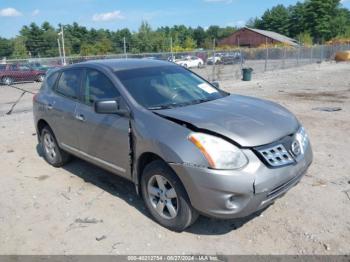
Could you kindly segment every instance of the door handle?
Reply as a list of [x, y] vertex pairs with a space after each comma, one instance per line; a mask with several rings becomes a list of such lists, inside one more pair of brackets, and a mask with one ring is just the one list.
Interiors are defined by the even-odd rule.
[[80, 114], [78, 114], [74, 117], [78, 120], [81, 121], [85, 121], [85, 119], [84, 115]]
[[47, 107], [48, 110], [52, 110], [53, 109], [53, 105], [52, 104], [48, 104]]

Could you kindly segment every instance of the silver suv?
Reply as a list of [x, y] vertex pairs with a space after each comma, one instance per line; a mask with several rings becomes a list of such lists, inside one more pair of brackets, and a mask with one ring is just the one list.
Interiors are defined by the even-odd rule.
[[50, 73], [39, 92], [34, 98], [34, 116], [39, 142], [42, 147], [46, 161], [57, 168], [66, 164], [72, 155], [76, 156], [126, 178], [134, 183], [137, 193], [142, 196], [147, 208], [155, 220], [169, 229], [181, 231], [193, 223], [200, 213], [207, 216], [226, 219], [247, 216], [267, 206], [299, 182], [311, 163], [313, 157], [310, 142], [304, 129], [293, 114], [278, 104], [259, 99], [226, 93], [187, 69], [166, 61], [128, 59], [92, 61], [65, 67]]

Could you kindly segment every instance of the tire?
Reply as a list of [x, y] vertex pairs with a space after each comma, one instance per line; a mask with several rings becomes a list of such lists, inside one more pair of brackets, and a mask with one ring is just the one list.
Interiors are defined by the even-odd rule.
[[55, 167], [60, 167], [68, 163], [71, 158], [70, 154], [69, 154], [61, 149], [58, 145], [57, 141], [51, 129], [47, 126], [42, 129], [41, 135], [40, 142], [45, 160], [51, 165]]
[[[198, 213], [191, 205], [187, 194], [180, 180], [170, 167], [160, 160], [156, 160], [147, 165], [142, 173], [141, 184], [142, 197], [148, 210], [156, 221], [161, 225], [173, 231], [181, 232], [195, 222], [198, 217]], [[158, 184], [159, 179], [162, 180], [165, 190], [160, 189], [163, 187]], [[157, 206], [164, 207], [159, 209], [163, 211], [157, 211]], [[166, 195], [167, 192], [172, 195]], [[158, 190], [153, 190], [158, 188]]]
[[8, 86], [13, 84], [14, 81], [13, 78], [6, 76], [2, 78], [2, 82], [4, 85], [8, 85]]
[[202, 63], [200, 61], [198, 64], [198, 68], [201, 68], [202, 67]]
[[43, 82], [45, 78], [45, 75], [40, 74], [39, 76], [38, 74], [36, 81], [39, 82]]
[[187, 64], [184, 64], [183, 67], [188, 68]]

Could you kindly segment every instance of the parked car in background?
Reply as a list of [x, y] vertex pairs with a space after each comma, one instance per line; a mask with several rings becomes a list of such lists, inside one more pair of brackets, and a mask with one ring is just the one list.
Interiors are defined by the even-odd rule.
[[201, 58], [194, 56], [188, 56], [178, 59], [175, 60], [175, 63], [182, 66], [186, 68], [195, 68], [195, 67], [199, 68], [203, 66], [204, 64], [203, 60]]
[[215, 56], [211, 56], [207, 59], [207, 63], [208, 65], [219, 64], [222, 62], [222, 56], [224, 55], [220, 54], [215, 54]]
[[0, 67], [0, 83], [7, 85], [10, 85], [16, 82], [21, 82], [34, 81], [41, 82], [44, 80], [46, 73], [44, 70], [36, 70], [26, 65], [16, 64], [1, 64]]
[[300, 181], [311, 164], [313, 156], [307, 133], [295, 116], [285, 108], [273, 102], [246, 96], [231, 94], [221, 90], [189, 70], [169, 62], [147, 59], [89, 61], [62, 68], [49, 74], [39, 92], [33, 99], [33, 108], [35, 127], [45, 160], [54, 167], [61, 167], [69, 161], [70, 155], [74, 155], [132, 181], [153, 218], [162, 225], [173, 230], [182, 231], [196, 220], [199, 214], [225, 219], [245, 217], [270, 205]]
[[223, 55], [221, 59], [221, 63], [225, 65], [232, 64], [237, 64], [242, 62], [243, 64], [244, 60], [243, 57], [240, 52], [234, 52], [232, 53], [227, 53]]
[[36, 62], [29, 62], [29, 63], [25, 65], [29, 66], [32, 70], [36, 70], [45, 71], [45, 72], [51, 68], [50, 66], [41, 64], [42, 63]]

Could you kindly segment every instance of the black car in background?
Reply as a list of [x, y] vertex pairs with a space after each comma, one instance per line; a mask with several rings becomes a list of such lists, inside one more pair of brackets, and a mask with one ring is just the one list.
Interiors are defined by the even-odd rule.
[[221, 64], [227, 65], [232, 64], [238, 64], [242, 62], [243, 64], [244, 60], [244, 59], [241, 53], [239, 52], [235, 52], [231, 53], [228, 53], [222, 56], [221, 59]]

